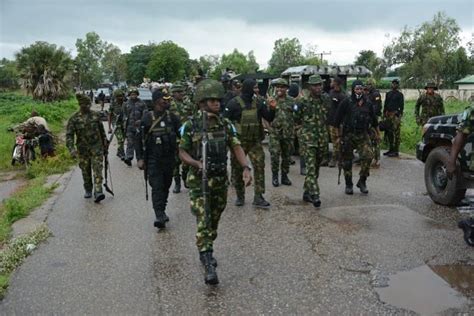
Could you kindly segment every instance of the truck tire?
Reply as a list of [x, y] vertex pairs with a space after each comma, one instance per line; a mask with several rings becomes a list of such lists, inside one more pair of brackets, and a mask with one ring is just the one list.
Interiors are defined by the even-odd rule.
[[457, 162], [455, 174], [454, 172], [452, 179], [448, 179], [446, 171], [446, 167], [449, 157], [449, 147], [441, 146], [432, 150], [426, 158], [424, 175], [426, 188], [429, 195], [434, 202], [438, 204], [450, 206], [457, 205], [464, 197], [467, 189], [462, 187], [462, 182], [463, 182], [461, 170], [459, 163]]

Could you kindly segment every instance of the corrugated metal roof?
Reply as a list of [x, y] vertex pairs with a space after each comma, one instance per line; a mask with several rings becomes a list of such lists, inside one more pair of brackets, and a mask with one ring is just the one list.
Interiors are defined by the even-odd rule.
[[455, 84], [474, 84], [474, 75], [468, 75], [470, 76], [466, 76], [466, 77], [455, 82]]
[[336, 75], [358, 76], [365, 75], [370, 75], [373, 73], [364, 66], [351, 65], [339, 66], [332, 66], [328, 65], [324, 66], [302, 65], [304, 66], [299, 66], [291, 67], [285, 70], [282, 74], [282, 76], [301, 75], [310, 75], [314, 74], [335, 76]]

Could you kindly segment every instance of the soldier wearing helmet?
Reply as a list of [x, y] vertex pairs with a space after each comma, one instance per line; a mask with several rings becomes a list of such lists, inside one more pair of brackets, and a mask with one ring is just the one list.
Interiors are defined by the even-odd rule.
[[[190, 166], [187, 182], [190, 189], [191, 211], [197, 218], [197, 226], [196, 243], [198, 248], [200, 259], [206, 270], [205, 279], [206, 284], [218, 284], [216, 269], [217, 263], [213, 255], [213, 243], [217, 236], [217, 229], [220, 217], [226, 206], [228, 185], [227, 164], [227, 153], [228, 147], [232, 150], [237, 160], [244, 170], [243, 175], [245, 185], [250, 185], [252, 178], [250, 172], [250, 168], [237, 136], [236, 130], [232, 123], [219, 115], [220, 101], [224, 94], [224, 89], [221, 83], [215, 80], [205, 79], [197, 85], [194, 96], [194, 101], [199, 105], [200, 111], [191, 119], [186, 122], [181, 129], [181, 138], [179, 148], [179, 155], [183, 163]], [[202, 142], [204, 135], [203, 127], [205, 122], [207, 126], [207, 160], [208, 192], [203, 192], [202, 179], [203, 161]], [[208, 208], [206, 210], [204, 200], [206, 196]]]
[[318, 184], [319, 170], [321, 163], [323, 160], [327, 149], [328, 143], [326, 119], [330, 101], [328, 96], [322, 90], [323, 81], [319, 75], [313, 75], [308, 78], [309, 93], [302, 96], [297, 99], [293, 109], [296, 124], [301, 124], [300, 139], [301, 144], [304, 144], [304, 148], [303, 153], [306, 166], [306, 172], [304, 186], [303, 201], [312, 203], [314, 207], [320, 207], [321, 203], [320, 198], [320, 192]]
[[125, 106], [125, 125], [127, 141], [127, 145], [124, 162], [129, 166], [132, 165], [131, 161], [133, 160], [135, 152], [135, 144], [137, 135], [139, 131], [141, 119], [146, 108], [146, 104], [139, 99], [139, 92], [137, 88], [131, 88], [128, 93], [129, 98]]
[[108, 130], [109, 134], [113, 132], [112, 127], [115, 128], [115, 134], [117, 141], [118, 145], [117, 152], [117, 156], [123, 160], [125, 159], [124, 142], [125, 131], [124, 120], [124, 112], [125, 108], [124, 97], [125, 97], [124, 92], [120, 89], [116, 89], [113, 94], [113, 100], [110, 106], [108, 117]]
[[425, 86], [426, 93], [420, 96], [417, 101], [415, 107], [415, 113], [416, 121], [419, 126], [422, 126], [432, 117], [446, 114], [445, 113], [443, 101], [440, 95], [435, 92], [438, 88], [435, 82], [428, 82]]
[[375, 128], [377, 139], [380, 139], [377, 117], [372, 105], [363, 92], [363, 83], [359, 80], [355, 80], [352, 85], [352, 91], [351, 96], [345, 99], [340, 105], [337, 111], [335, 119], [335, 126], [342, 126], [342, 130], [339, 131], [341, 142], [341, 150], [346, 187], [344, 192], [349, 195], [353, 195], [352, 169], [353, 153], [355, 148], [359, 154], [361, 164], [360, 177], [357, 186], [364, 195], [368, 193], [366, 181], [370, 173], [370, 166], [373, 156], [369, 134], [370, 128]]

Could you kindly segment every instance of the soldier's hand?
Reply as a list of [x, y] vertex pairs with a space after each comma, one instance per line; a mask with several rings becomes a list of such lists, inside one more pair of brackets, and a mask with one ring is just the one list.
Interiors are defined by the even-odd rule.
[[144, 170], [145, 168], [145, 161], [142, 159], [141, 159], [137, 161], [137, 165], [140, 170]]
[[76, 159], [77, 157], [77, 151], [76, 150], [72, 150], [71, 152], [70, 150], [70, 154], [73, 159]]
[[270, 97], [267, 100], [267, 102], [271, 109], [275, 109], [276, 107], [276, 103], [277, 103], [275, 99]]
[[250, 169], [246, 168], [244, 168], [243, 175], [243, 180], [246, 187], [251, 185], [252, 181], [252, 178]]

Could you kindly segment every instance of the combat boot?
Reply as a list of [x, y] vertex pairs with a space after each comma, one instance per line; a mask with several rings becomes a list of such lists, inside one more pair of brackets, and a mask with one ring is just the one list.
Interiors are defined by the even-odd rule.
[[311, 203], [313, 202], [312, 199], [311, 195], [308, 193], [310, 192], [304, 191], [303, 196], [303, 201]]
[[86, 191], [84, 195], [84, 199], [85, 197], [87, 199], [92, 197], [92, 192], [90, 191]]
[[255, 195], [253, 203], [254, 206], [261, 208], [266, 208], [270, 207], [270, 203], [269, 202], [265, 200], [261, 194], [257, 195]]
[[105, 199], [105, 197], [104, 193], [100, 192], [96, 192], [94, 195], [94, 202], [97, 203], [101, 203], [99, 202]]
[[315, 208], [319, 208], [321, 206], [321, 202], [320, 198], [318, 194], [316, 194], [312, 196], [312, 203]]
[[272, 176], [272, 184], [274, 187], [278, 187], [279, 186], [278, 173], [273, 173]]
[[[217, 267], [218, 263], [217, 265], [217, 261], [213, 256], [213, 251], [211, 250], [212, 251], [207, 251], [211, 253], [211, 264], [215, 267]], [[200, 260], [203, 265], [205, 265], [205, 256], [206, 252], [200, 252]]]
[[164, 211], [155, 211], [155, 214], [156, 218], [154, 222], [154, 227], [161, 229], [165, 228], [167, 219], [169, 220]]
[[345, 192], [346, 194], [351, 195], [353, 194], [353, 186], [352, 177], [345, 177], [345, 184], [346, 182]]
[[362, 175], [356, 185], [360, 190], [362, 194], [368, 194], [369, 192], [366, 185], [366, 180], [367, 178], [363, 176]]
[[180, 176], [176, 176], [174, 179], [175, 183], [174, 190], [173, 188], [173, 193], [180, 193], [181, 187], [181, 180]]
[[215, 285], [219, 283], [216, 271], [216, 267], [212, 264], [212, 252], [208, 251], [202, 253], [203, 260], [203, 264], [205, 269], [205, 282], [206, 284]]
[[284, 185], [288, 185], [288, 186], [292, 185], [292, 184], [287, 175], [288, 174], [282, 173], [281, 178], [281, 183]]
[[131, 159], [127, 158], [126, 158], [123, 160], [126, 165], [130, 167], [132, 166], [132, 164]]
[[244, 195], [242, 195], [238, 194], [236, 200], [234, 204], [235, 206], [239, 206], [239, 207], [244, 205], [245, 201], [245, 199]]

